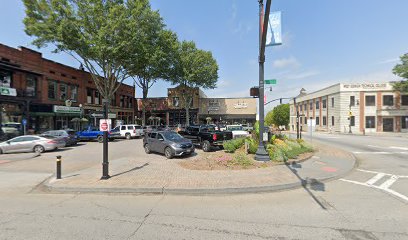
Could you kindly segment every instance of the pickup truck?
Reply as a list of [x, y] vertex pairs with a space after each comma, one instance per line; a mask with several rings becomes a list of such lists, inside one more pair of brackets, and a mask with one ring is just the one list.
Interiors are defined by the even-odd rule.
[[[88, 127], [88, 128], [81, 131], [77, 132], [78, 139], [82, 141], [87, 140], [96, 140], [100, 143], [104, 142], [103, 141], [103, 131], [98, 131], [100, 130], [94, 127]], [[120, 133], [118, 132], [114, 132], [110, 131], [112, 132], [108, 132], [108, 137], [109, 141], [113, 141], [115, 138], [120, 137]]]
[[198, 145], [202, 147], [203, 151], [207, 152], [211, 151], [212, 147], [222, 147], [224, 141], [232, 139], [232, 132], [228, 131], [216, 131], [214, 125], [203, 125], [199, 126], [188, 126], [185, 130], [177, 132], [183, 137], [192, 140], [193, 144]]

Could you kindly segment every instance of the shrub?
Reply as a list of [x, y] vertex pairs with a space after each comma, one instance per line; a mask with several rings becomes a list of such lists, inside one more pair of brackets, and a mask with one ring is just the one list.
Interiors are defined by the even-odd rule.
[[275, 161], [282, 162], [287, 160], [287, 158], [284, 152], [279, 146], [270, 144], [267, 147], [267, 149], [269, 156], [272, 161]]
[[223, 143], [223, 146], [225, 151], [230, 153], [234, 153], [235, 151], [243, 146], [245, 141], [245, 138], [236, 138], [238, 139], [229, 140]]
[[236, 155], [234, 159], [236, 165], [239, 165], [245, 168], [250, 166], [254, 164], [253, 163], [250, 158], [246, 157], [248, 156], [242, 153], [240, 153]]
[[246, 138], [237, 138], [233, 140], [233, 142], [235, 149], [239, 149], [240, 148], [244, 145], [245, 139]]
[[248, 144], [248, 152], [251, 154], [255, 154], [258, 148], [259, 143], [258, 142], [257, 140], [250, 138], [245, 140]]

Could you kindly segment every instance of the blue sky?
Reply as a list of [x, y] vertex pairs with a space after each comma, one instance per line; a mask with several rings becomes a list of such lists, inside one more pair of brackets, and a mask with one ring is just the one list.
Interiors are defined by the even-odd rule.
[[[266, 48], [265, 79], [277, 78], [278, 84], [267, 94], [268, 100], [283, 97], [293, 97], [303, 87], [309, 92], [340, 82], [381, 82], [399, 79], [391, 73], [392, 68], [398, 61], [399, 56], [408, 52], [408, 33], [406, 29], [408, 0], [346, 0], [338, 1], [316, 0], [305, 1], [299, 0], [272, 0], [272, 11], [282, 11], [283, 45]], [[249, 88], [256, 85], [258, 80], [258, 0], [209, 0], [203, 1], [173, 0], [151, 0], [152, 8], [159, 10], [168, 28], [176, 32], [181, 40], [194, 40], [199, 48], [211, 51], [219, 64], [219, 80], [217, 89], [204, 91], [211, 97], [245, 97], [249, 95]], [[1, 32], [0, 42], [13, 47], [22, 46], [36, 48], [30, 44], [31, 39], [25, 35], [22, 20], [24, 16], [24, 6], [19, 0], [0, 0], [2, 12], [0, 19]], [[51, 49], [40, 49], [44, 57], [69, 65], [77, 67], [78, 63], [69, 56], [51, 53]], [[150, 97], [166, 96], [169, 84], [160, 82], [151, 88]], [[136, 94], [140, 96], [139, 89]]]

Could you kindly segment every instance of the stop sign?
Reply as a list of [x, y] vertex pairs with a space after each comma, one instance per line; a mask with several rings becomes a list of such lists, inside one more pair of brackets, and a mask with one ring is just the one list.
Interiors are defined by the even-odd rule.
[[100, 119], [99, 128], [100, 131], [110, 131], [111, 119]]
[[101, 130], [103, 131], [107, 131], [108, 129], [108, 124], [105, 122], [104, 121], [101, 125]]

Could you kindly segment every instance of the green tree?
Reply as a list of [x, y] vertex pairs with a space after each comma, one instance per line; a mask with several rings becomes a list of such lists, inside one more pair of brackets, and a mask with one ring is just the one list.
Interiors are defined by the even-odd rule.
[[265, 117], [265, 126], [271, 126], [273, 123], [273, 110], [272, 110], [268, 112]]
[[98, 90], [105, 99], [110, 100], [123, 81], [129, 76], [125, 64], [129, 53], [142, 55], [147, 42], [146, 33], [155, 28], [160, 21], [159, 12], [152, 11], [148, 0], [71, 0], [23, 0], [26, 10], [26, 17], [24, 18], [25, 32], [34, 38], [33, 44], [40, 48], [51, 44], [55, 46], [55, 52], [63, 51], [75, 58], [89, 71]]
[[393, 69], [393, 73], [398, 76], [402, 78], [403, 78], [403, 80], [395, 83], [393, 85], [394, 89], [397, 90], [401, 92], [408, 92], [408, 52], [400, 57], [401, 63], [396, 65]]
[[191, 41], [184, 41], [179, 45], [178, 59], [174, 79], [172, 79], [172, 83], [182, 86], [182, 95], [183, 101], [181, 101], [186, 111], [186, 124], [189, 125], [189, 109], [190, 109], [196, 88], [212, 89], [216, 87], [216, 83], [218, 79], [218, 65], [211, 52], [197, 49], [195, 43]]
[[283, 104], [276, 106], [273, 110], [272, 123], [276, 125], [277, 126], [288, 126], [290, 119], [290, 109], [289, 104]]

